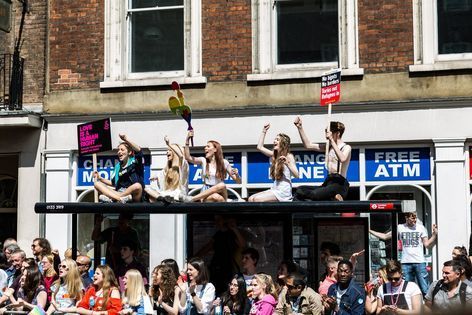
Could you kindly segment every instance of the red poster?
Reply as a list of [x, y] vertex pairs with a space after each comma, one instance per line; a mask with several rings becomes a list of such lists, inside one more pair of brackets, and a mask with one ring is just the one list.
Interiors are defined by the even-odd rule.
[[321, 86], [320, 105], [323, 106], [330, 104], [336, 103], [340, 100], [341, 92], [341, 71], [338, 69], [333, 71], [322, 76], [321, 81]]
[[96, 153], [101, 152], [108, 151], [112, 149], [111, 133], [111, 124], [110, 117], [106, 119], [100, 120], [83, 124], [77, 126], [79, 155], [83, 155]]

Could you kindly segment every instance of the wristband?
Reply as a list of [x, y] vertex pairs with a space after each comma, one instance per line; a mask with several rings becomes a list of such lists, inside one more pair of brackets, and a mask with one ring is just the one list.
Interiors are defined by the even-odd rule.
[[192, 296], [190, 297], [195, 297], [196, 295], [195, 291], [194, 293], [193, 291], [190, 295]]

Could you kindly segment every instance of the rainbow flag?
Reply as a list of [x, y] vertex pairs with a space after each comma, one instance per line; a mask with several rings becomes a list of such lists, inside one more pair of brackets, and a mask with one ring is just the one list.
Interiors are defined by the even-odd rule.
[[37, 306], [36, 306], [27, 314], [30, 315], [46, 315], [46, 313], [41, 307]]

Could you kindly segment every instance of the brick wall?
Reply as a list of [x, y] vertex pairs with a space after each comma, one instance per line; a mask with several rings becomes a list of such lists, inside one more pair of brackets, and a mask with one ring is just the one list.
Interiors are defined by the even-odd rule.
[[252, 64], [252, 60], [251, 53], [252, 49], [251, 28], [251, 0], [202, 0], [202, 46], [203, 74], [207, 77], [209, 81], [221, 81], [244, 80], [247, 74], [251, 72]]
[[50, 3], [50, 72], [50, 87], [51, 91], [69, 89], [75, 89], [98, 88], [99, 82], [103, 79], [104, 57], [104, 0], [83, 0], [79, 1], [61, 0], [52, 0]]
[[412, 5], [412, 1], [385, 0], [371, 1], [363, 0], [358, 2], [359, 32], [359, 40], [360, 66], [365, 69], [365, 73], [400, 72], [408, 71], [408, 65], [413, 64], [413, 26]]
[[[29, 0], [30, 10], [25, 17], [25, 22], [22, 35], [22, 44], [20, 48], [20, 56], [25, 58], [24, 69], [24, 87], [23, 104], [34, 103], [42, 103], [45, 89], [46, 32], [46, 17], [47, 9], [46, 0]], [[5, 33], [1, 32], [0, 40], [2, 44], [0, 46], [0, 54], [8, 53], [13, 55], [15, 43], [15, 39], [18, 37], [21, 18], [22, 7], [20, 1], [12, 1], [13, 7], [13, 12], [12, 27], [10, 33]]]

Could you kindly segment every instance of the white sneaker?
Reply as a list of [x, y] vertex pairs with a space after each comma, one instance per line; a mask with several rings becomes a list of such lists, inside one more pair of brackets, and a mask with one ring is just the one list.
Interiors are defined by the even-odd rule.
[[179, 201], [184, 202], [193, 202], [192, 197], [193, 196], [184, 195], [186, 194], [180, 194], [179, 197]]
[[133, 200], [131, 195], [126, 195], [128, 196], [120, 197], [120, 202], [124, 204], [131, 202], [133, 201], [131, 200]]
[[100, 195], [98, 199], [99, 199], [100, 202], [105, 203], [113, 203], [113, 200], [107, 196], [102, 194], [103, 195]]

